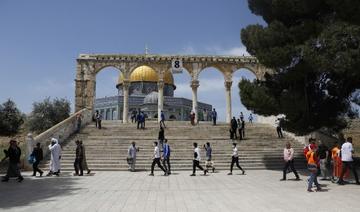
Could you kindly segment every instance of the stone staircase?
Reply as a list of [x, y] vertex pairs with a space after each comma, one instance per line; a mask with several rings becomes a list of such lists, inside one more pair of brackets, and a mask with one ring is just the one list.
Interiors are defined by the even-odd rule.
[[[62, 170], [68, 171], [73, 169], [73, 165], [75, 154], [75, 140], [81, 139], [85, 146], [88, 165], [91, 170], [106, 171], [128, 170], [128, 166], [126, 160], [127, 150], [131, 142], [135, 141], [140, 150], [137, 155], [136, 170], [149, 170], [152, 162], [153, 146], [153, 142], [157, 140], [158, 132], [158, 123], [151, 121], [146, 122], [146, 130], [137, 130], [135, 124], [123, 124], [118, 121], [103, 121], [103, 130], [96, 129], [93, 124], [86, 127], [78, 134], [70, 138], [63, 144], [62, 161]], [[165, 131], [165, 135], [171, 148], [171, 158], [172, 170], [192, 170], [192, 164], [193, 150], [192, 143], [197, 142], [201, 148], [207, 141], [211, 143], [213, 150], [213, 159], [217, 170], [228, 170], [230, 165], [233, 141], [229, 140], [228, 125], [222, 124], [213, 127], [210, 123], [201, 123], [197, 126], [192, 126], [187, 122], [168, 121]], [[284, 146], [287, 141], [291, 142], [296, 154], [296, 166], [301, 169], [305, 167], [305, 162], [302, 153], [303, 146], [290, 138], [278, 139], [275, 130], [267, 125], [259, 124], [246, 124], [246, 139], [241, 141], [237, 141], [240, 155], [240, 164], [246, 169], [281, 169], [283, 165], [282, 155]], [[205, 160], [205, 149], [201, 149], [202, 165]], [[47, 170], [49, 160], [42, 166]]]

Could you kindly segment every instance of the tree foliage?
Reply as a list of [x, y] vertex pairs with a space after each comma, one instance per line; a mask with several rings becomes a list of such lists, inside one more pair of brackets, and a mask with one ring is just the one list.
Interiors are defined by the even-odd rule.
[[69, 117], [70, 113], [70, 102], [65, 99], [58, 99], [50, 100], [50, 98], [47, 98], [41, 102], [37, 102], [33, 103], [33, 109], [31, 114], [29, 117], [28, 124], [29, 130], [33, 132], [40, 133], [50, 128]]
[[246, 81], [240, 82], [239, 86], [242, 90], [240, 94], [244, 105], [258, 114], [269, 115], [286, 114], [284, 129], [299, 134], [305, 134], [323, 128], [339, 131], [347, 126], [346, 118], [355, 116], [351, 103], [359, 104], [359, 100], [354, 93], [360, 86], [360, 1], [354, 0], [248, 0], [250, 10], [255, 14], [263, 17], [267, 25], [250, 25], [241, 31], [241, 38], [249, 53], [257, 57], [260, 62], [276, 72], [271, 75], [266, 75], [265, 80], [252, 82]]
[[24, 122], [24, 117], [23, 115], [16, 106], [16, 105], [13, 101], [9, 99], [1, 105], [0, 106], [0, 135], [10, 136], [16, 134], [19, 130], [21, 126]]

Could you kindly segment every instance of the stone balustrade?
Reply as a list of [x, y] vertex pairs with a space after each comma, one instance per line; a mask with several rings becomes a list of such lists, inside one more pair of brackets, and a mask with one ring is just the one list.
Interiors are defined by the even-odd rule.
[[[49, 154], [48, 144], [49, 146], [52, 137], [58, 139], [60, 145], [63, 142], [76, 132], [77, 128], [77, 124], [76, 117], [78, 114], [82, 114], [82, 119], [81, 128], [88, 124], [92, 121], [92, 111], [87, 109], [83, 109], [73, 114], [68, 118], [57, 124], [34, 138], [30, 132], [27, 136], [26, 141], [26, 155], [25, 160], [29, 157], [35, 144], [39, 142], [40, 143], [44, 153], [44, 157]], [[25, 163], [25, 168], [27, 169], [31, 168], [26, 160]]]

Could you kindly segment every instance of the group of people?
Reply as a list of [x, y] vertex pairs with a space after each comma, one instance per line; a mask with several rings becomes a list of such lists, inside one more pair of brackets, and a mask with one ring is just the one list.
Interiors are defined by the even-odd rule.
[[[230, 139], [237, 139], [241, 140], [245, 138], [245, 123], [244, 118], [241, 112], [240, 118], [236, 120], [236, 119], [237, 118], [233, 117], [230, 123], [230, 131], [229, 129], [230, 135]], [[239, 134], [239, 138], [238, 136]]]
[[137, 129], [145, 129], [146, 116], [144, 112], [142, 111], [138, 113], [137, 112], [135, 121], [137, 124]]
[[[341, 168], [337, 182], [340, 185], [345, 185], [344, 176], [350, 169], [352, 171], [355, 179], [356, 184], [360, 185], [360, 183], [354, 162], [354, 158], [353, 157], [354, 151], [352, 143], [352, 137], [348, 137], [344, 143], [340, 146], [338, 142], [334, 143], [333, 148], [328, 148], [324, 143], [320, 141], [316, 144], [316, 139], [312, 138], [309, 139], [309, 144], [304, 147], [303, 153], [306, 158], [307, 162], [307, 168], [309, 172], [309, 176], [307, 190], [309, 192], [313, 192], [312, 188], [314, 184], [317, 191], [321, 191], [321, 186], [316, 178], [321, 175], [323, 180], [330, 180], [334, 181], [336, 176], [334, 176], [335, 170], [339, 165]], [[297, 180], [301, 180], [294, 166], [294, 151], [289, 142], [287, 142], [284, 151], [284, 160], [283, 177], [281, 180], [286, 180], [286, 175], [289, 171], [289, 168], [294, 174]]]
[[[156, 165], [163, 171], [165, 176], [171, 175], [171, 162], [170, 164], [171, 149], [167, 139], [165, 139], [165, 133], [164, 129], [161, 124], [159, 132], [158, 141], [153, 142], [154, 150], [152, 156], [153, 162], [152, 160], [150, 176], [154, 176], [154, 170]], [[193, 173], [189, 176], [196, 176], [196, 169], [202, 170], [205, 176], [210, 168], [214, 174], [215, 170], [215, 166], [212, 157], [212, 148], [210, 142], [208, 142], [202, 147], [204, 147], [206, 158], [205, 164], [205, 168], [200, 164], [201, 160], [201, 153], [198, 143], [193, 143]], [[128, 149], [127, 162], [129, 166], [129, 170], [133, 172], [135, 171], [136, 158], [137, 152], [139, 152], [140, 148], [136, 146], [136, 142], [132, 142]], [[229, 175], [231, 175], [235, 164], [242, 172], [243, 175], [245, 172], [239, 164], [239, 156], [236, 142], [233, 145], [231, 160], [231, 163]]]
[[207, 116], [209, 115], [211, 120], [212, 120], [213, 125], [216, 125], [217, 123], [218, 116], [217, 112], [215, 108], [213, 108], [213, 110], [208, 113], [205, 109], [204, 112], [199, 112], [204, 114], [202, 116], [202, 119], [199, 115], [198, 113], [198, 119], [196, 121], [196, 115], [194, 111], [191, 111], [190, 116], [190, 122], [193, 126], [199, 123], [200, 120], [207, 121], [208, 121], [209, 117]]

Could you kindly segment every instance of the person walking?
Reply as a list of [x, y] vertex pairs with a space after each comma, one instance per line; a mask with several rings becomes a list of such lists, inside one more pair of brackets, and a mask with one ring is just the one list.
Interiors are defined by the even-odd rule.
[[161, 166], [160, 159], [161, 159], [160, 155], [160, 151], [158, 146], [158, 142], [154, 142], [154, 146], [153, 161], [151, 167], [151, 174], [150, 172], [149, 176], [154, 176], [154, 168], [156, 163], [158, 167], [163, 171], [164, 171], [164, 176], [167, 176], [168, 175], [166, 171], [162, 165]]
[[167, 139], [164, 140], [163, 151], [163, 166], [165, 169], [168, 175], [172, 174], [171, 173], [170, 156], [171, 150]]
[[141, 112], [141, 129], [145, 130], [143, 129], [145, 129], [145, 125], [146, 117], [144, 112]]
[[283, 138], [283, 136], [281, 124], [281, 119], [279, 118], [278, 117], [275, 121], [276, 130], [277, 132], [278, 138]]
[[82, 148], [82, 152], [83, 154], [82, 159], [83, 157], [82, 162], [82, 166], [83, 170], [86, 170], [88, 175], [92, 172], [91, 171], [88, 167], [87, 161], [86, 159], [86, 155], [85, 146], [83, 144], [82, 140], [79, 141]]
[[82, 147], [79, 140], [77, 140], [75, 141], [76, 147], [75, 156], [74, 167], [75, 171], [74, 175], [77, 176], [83, 176], [83, 169], [82, 164], [83, 156]]
[[231, 129], [234, 134], [234, 139], [237, 139], [237, 131], [238, 125], [235, 117], [233, 117], [231, 121]]
[[344, 185], [345, 183], [343, 179], [345, 173], [347, 169], [350, 169], [353, 173], [356, 183], [357, 184], [359, 185], [360, 184], [358, 176], [354, 162], [353, 158], [354, 150], [352, 143], [352, 137], [348, 137], [346, 140], [346, 142], [342, 145], [341, 150], [341, 154], [342, 168], [340, 177], [338, 183], [340, 185]]
[[283, 173], [283, 177], [281, 180], [281, 181], [285, 181], [286, 180], [286, 176], [288, 168], [290, 167], [290, 168], [294, 174], [296, 178], [296, 180], [300, 180], [300, 178], [294, 166], [294, 151], [292, 147], [291, 149], [291, 145], [290, 142], [287, 142], [283, 152], [283, 156], [285, 164], [284, 163]]
[[195, 117], [196, 119], [195, 113], [193, 110], [190, 115], [190, 117], [191, 125], [194, 126], [195, 124]]
[[82, 113], [81, 115], [80, 113], [76, 115], [76, 133], [79, 133], [81, 129], [82, 119]]
[[140, 148], [136, 147], [136, 143], [134, 142], [133, 141], [128, 149], [128, 153], [127, 162], [129, 166], [129, 170], [132, 172], [135, 172], [136, 157], [137, 153], [139, 150], [139, 149]]
[[215, 109], [216, 108], [214, 108], [211, 115], [212, 116], [213, 124], [214, 125], [216, 125], [217, 117], [217, 113]]
[[239, 118], [238, 120], [237, 118], [237, 120], [238, 130], [237, 128], [239, 135], [239, 140], [242, 140], [243, 139], [242, 134], [243, 136], [242, 129], [242, 123]]
[[4, 150], [5, 156], [1, 161], [2, 162], [3, 161], [7, 158], [9, 158], [9, 163], [6, 175], [2, 177], [2, 182], [8, 182], [10, 177], [17, 177], [17, 181], [20, 182], [22, 182], [24, 178], [22, 176], [20, 170], [20, 165], [21, 149], [18, 147], [17, 142], [16, 140], [10, 140], [8, 150]]
[[51, 143], [48, 147], [51, 154], [50, 166], [50, 170], [47, 176], [55, 175], [59, 176], [61, 164], [60, 165], [61, 153], [61, 147], [58, 143], [58, 140], [54, 138], [51, 139]]
[[308, 181], [308, 186], [307, 191], [309, 192], [313, 192], [312, 187], [314, 183], [317, 188], [316, 192], [317, 191], [321, 191], [321, 189], [320, 184], [319, 184], [317, 179], [319, 162], [318, 159], [317, 147], [307, 152], [306, 159], [307, 157], [307, 164], [310, 175]]
[[320, 170], [322, 177], [321, 181], [322, 180], [328, 180], [329, 176], [330, 178], [331, 176], [328, 169], [329, 148], [320, 140], [319, 141], [319, 145], [318, 150], [320, 165]]
[[208, 170], [203, 168], [200, 164], [201, 157], [200, 154], [200, 148], [199, 150], [198, 145], [197, 143], [193, 143], [194, 151], [193, 168], [193, 173], [189, 176], [196, 176], [196, 168], [200, 168], [198, 169], [203, 170], [205, 176], [207, 174]]
[[37, 143], [33, 150], [31, 154], [35, 159], [35, 160], [32, 165], [33, 167], [33, 175], [31, 176], [36, 176], [36, 173], [39, 172], [41, 178], [43, 174], [43, 172], [42, 170], [38, 168], [39, 163], [43, 160], [43, 151], [40, 145], [40, 143]]
[[245, 120], [244, 119], [240, 119], [241, 123], [241, 131], [242, 135], [241, 136], [243, 140], [245, 137]]
[[206, 152], [206, 160], [205, 165], [206, 169], [207, 169], [211, 168], [213, 173], [215, 172], [215, 168], [214, 164], [212, 160], [212, 149], [209, 142], [208, 141], [205, 145], [204, 143], [204, 148]]
[[98, 129], [99, 129], [103, 128], [101, 126], [102, 117], [101, 112], [100, 114], [98, 110], [97, 109], [95, 115], [96, 121], [96, 125]]
[[161, 110], [160, 125], [164, 128], [166, 128], [165, 121], [165, 115], [163, 111]]
[[232, 171], [235, 163], [237, 167], [241, 170], [243, 175], [245, 174], [245, 170], [243, 169], [242, 168], [239, 164], [239, 159], [238, 150], [236, 146], [238, 145], [235, 143], [233, 143], [232, 159], [230, 169], [230, 173], [229, 171], [228, 175], [232, 175]]
[[251, 123], [253, 122], [253, 117], [251, 112], [248, 118], [250, 124]]
[[161, 150], [163, 147], [163, 143], [165, 139], [165, 132], [163, 127], [161, 125], [160, 128], [158, 135], [158, 140], [160, 144]]
[[240, 112], [240, 120], [244, 120], [244, 117], [243, 112]]
[[142, 125], [142, 119], [140, 111], [139, 112], [136, 117], [137, 126], [137, 130], [138, 128], [139, 130]]

